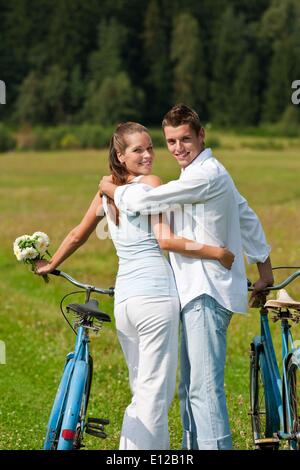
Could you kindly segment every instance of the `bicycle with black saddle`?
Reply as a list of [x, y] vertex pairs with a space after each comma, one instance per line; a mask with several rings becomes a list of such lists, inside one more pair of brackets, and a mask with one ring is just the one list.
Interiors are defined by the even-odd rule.
[[91, 292], [113, 296], [114, 288], [104, 289], [81, 283], [62, 271], [54, 270], [51, 274], [62, 277], [83, 290], [79, 292], [85, 292], [85, 304], [70, 303], [66, 307], [66, 311], [74, 313], [74, 321], [72, 326], [63, 309], [63, 301], [67, 296], [78, 293], [78, 291], [67, 294], [61, 301], [61, 310], [66, 320], [76, 335], [75, 350], [67, 355], [63, 373], [48, 422], [46, 437], [44, 443], [44, 450], [72, 450], [84, 447], [83, 442], [84, 432], [105, 439], [106, 435], [104, 427], [110, 422], [106, 419], [92, 418], [86, 419], [87, 410], [90, 394], [93, 371], [93, 361], [89, 349], [89, 332], [100, 332], [103, 322], [111, 322], [110, 316], [100, 310], [98, 301], [91, 298]]

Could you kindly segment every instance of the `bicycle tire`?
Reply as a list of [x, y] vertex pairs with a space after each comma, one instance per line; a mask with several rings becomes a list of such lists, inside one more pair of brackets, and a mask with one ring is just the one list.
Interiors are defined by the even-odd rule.
[[266, 368], [263, 346], [261, 343], [257, 344], [251, 343], [250, 362], [250, 411], [252, 431], [253, 441], [254, 445], [257, 450], [277, 450], [279, 447], [279, 443], [272, 441], [274, 430], [276, 431], [277, 423], [274, 419], [272, 393], [270, 390], [270, 378]]
[[58, 442], [57, 450], [73, 450], [78, 431], [78, 424], [81, 424], [81, 412], [83, 400], [85, 400], [85, 395], [87, 388], [89, 372], [89, 364], [85, 361], [81, 360], [76, 362], [69, 389], [67, 401], [64, 412], [60, 435]]
[[[300, 365], [298, 357], [294, 354], [292, 354], [288, 361], [287, 366], [286, 372], [287, 380], [287, 392], [289, 396], [289, 401], [285, 400], [285, 420], [288, 433], [300, 433]], [[289, 442], [289, 446], [290, 450], [300, 450], [300, 445], [299, 441], [294, 440]], [[290, 415], [291, 419], [289, 419], [289, 414], [287, 408], [290, 404]]]
[[46, 436], [44, 442], [44, 450], [56, 450], [61, 429], [62, 419], [63, 419], [64, 409], [66, 402], [67, 393], [72, 373], [74, 366], [74, 359], [72, 358], [67, 360], [65, 366], [61, 380], [55, 397], [49, 418], [47, 426]]

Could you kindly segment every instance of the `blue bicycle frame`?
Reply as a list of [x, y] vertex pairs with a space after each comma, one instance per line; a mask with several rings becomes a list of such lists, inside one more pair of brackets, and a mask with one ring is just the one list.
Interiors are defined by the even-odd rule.
[[86, 300], [85, 304], [69, 304], [66, 308], [74, 311], [78, 316], [79, 319], [76, 324], [76, 340], [74, 352], [68, 353], [63, 373], [50, 416], [48, 423], [47, 432], [44, 444], [44, 450], [70, 450], [81, 447], [81, 442], [84, 431], [97, 437], [105, 438], [104, 427], [110, 421], [96, 418], [89, 418], [88, 423], [85, 423], [85, 418], [92, 378], [92, 359], [89, 353], [89, 329], [96, 331], [100, 330], [103, 321], [110, 321], [110, 317], [106, 314], [98, 309], [98, 304], [96, 300], [90, 298], [91, 291], [103, 294], [113, 295], [113, 288], [107, 289], [102, 289], [92, 286], [80, 283], [65, 273], [55, 270], [51, 274], [64, 277], [72, 283], [86, 291]]
[[[275, 432], [281, 440], [290, 437], [287, 433], [287, 422], [291, 422], [291, 415], [289, 399], [289, 395], [287, 392], [287, 380], [286, 367], [283, 367], [282, 379], [281, 378], [273, 345], [267, 312], [263, 311], [261, 314], [261, 335], [254, 338], [255, 350], [261, 349], [260, 358], [260, 364], [264, 386], [266, 405], [266, 414], [272, 419], [267, 422], [267, 435], [272, 436]], [[286, 366], [292, 354], [298, 350], [294, 345], [292, 334], [287, 320], [281, 320], [281, 326], [282, 348], [282, 364]], [[285, 408], [283, 402], [283, 397], [287, 402]], [[287, 416], [283, 413], [287, 412]]]
[[[256, 361], [256, 368], [260, 369], [263, 383], [266, 421], [266, 425], [265, 434], [266, 438], [283, 439], [289, 440], [291, 448], [297, 448], [297, 443], [300, 437], [297, 430], [293, 430], [292, 406], [290, 392], [291, 383], [289, 383], [288, 370], [288, 365], [291, 361], [293, 365], [296, 369], [300, 369], [300, 349], [296, 347], [291, 331], [291, 326], [287, 320], [292, 317], [288, 310], [277, 314], [274, 321], [281, 321], [282, 361], [282, 376], [280, 373], [276, 357], [271, 334], [268, 315], [268, 309], [262, 307], [260, 310], [260, 327], [261, 335], [254, 338], [252, 343], [254, 350]], [[270, 290], [280, 289], [300, 275], [300, 271], [297, 271], [283, 282], [281, 285], [270, 287]], [[254, 440], [256, 441], [256, 435], [254, 432]], [[258, 442], [262, 441], [258, 436]]]
[[[79, 402], [83, 392], [82, 388], [86, 384], [89, 364], [89, 349], [88, 344], [89, 340], [85, 327], [79, 327], [77, 333], [75, 348], [74, 353], [68, 353], [64, 371], [49, 420], [47, 434], [44, 445], [44, 450], [49, 450], [53, 448], [56, 439], [59, 439], [57, 448], [61, 450], [68, 450], [73, 443], [74, 436], [73, 434], [74, 424], [74, 419], [78, 419], [74, 412], [82, 405]], [[56, 435], [57, 429], [61, 429], [60, 436]], [[62, 424], [58, 422], [63, 418]], [[70, 387], [71, 381], [74, 386]], [[64, 414], [66, 409], [68, 414]]]

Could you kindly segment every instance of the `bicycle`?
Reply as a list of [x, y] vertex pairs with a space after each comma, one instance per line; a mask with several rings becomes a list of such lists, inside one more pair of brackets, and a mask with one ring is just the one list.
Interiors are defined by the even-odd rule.
[[[47, 431], [44, 443], [44, 450], [68, 450], [79, 449], [85, 445], [82, 444], [84, 432], [100, 438], [106, 438], [105, 427], [110, 421], [106, 419], [90, 418], [86, 419], [87, 408], [89, 400], [93, 373], [93, 360], [89, 350], [89, 331], [99, 332], [102, 327], [102, 323], [111, 321], [110, 316], [99, 310], [98, 300], [89, 298], [92, 292], [113, 296], [114, 288], [104, 289], [81, 283], [62, 271], [55, 270], [50, 274], [62, 277], [83, 290], [70, 293], [63, 297], [60, 306], [63, 316], [76, 335], [75, 350], [67, 355], [63, 373], [48, 422]], [[62, 306], [65, 297], [85, 291], [85, 304], [69, 303], [65, 309], [75, 315], [75, 320], [72, 326], [65, 314]]]
[[[281, 441], [287, 441], [290, 450], [300, 450], [300, 349], [293, 340], [290, 323], [300, 323], [300, 303], [291, 299], [285, 291], [280, 291], [277, 300], [269, 300], [260, 304], [260, 335], [254, 337], [250, 347], [250, 411], [253, 439], [255, 449], [266, 450], [278, 450]], [[273, 314], [273, 322], [281, 321], [282, 375], [280, 375], [278, 363], [276, 359], [268, 317], [271, 310]], [[300, 269], [285, 279], [282, 283], [267, 288], [267, 291], [283, 289], [300, 275]], [[252, 290], [251, 282], [247, 289]], [[275, 269], [287, 269], [280, 267]]]

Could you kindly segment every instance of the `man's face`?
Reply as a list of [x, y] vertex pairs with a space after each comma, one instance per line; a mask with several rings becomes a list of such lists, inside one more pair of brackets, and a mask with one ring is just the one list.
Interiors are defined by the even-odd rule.
[[183, 124], [177, 127], [167, 126], [164, 128], [164, 132], [168, 149], [175, 158], [182, 169], [186, 168], [199, 154], [203, 150], [204, 146], [204, 139], [205, 135], [203, 127], [200, 131], [198, 135], [195, 130], [191, 128], [189, 124]]

